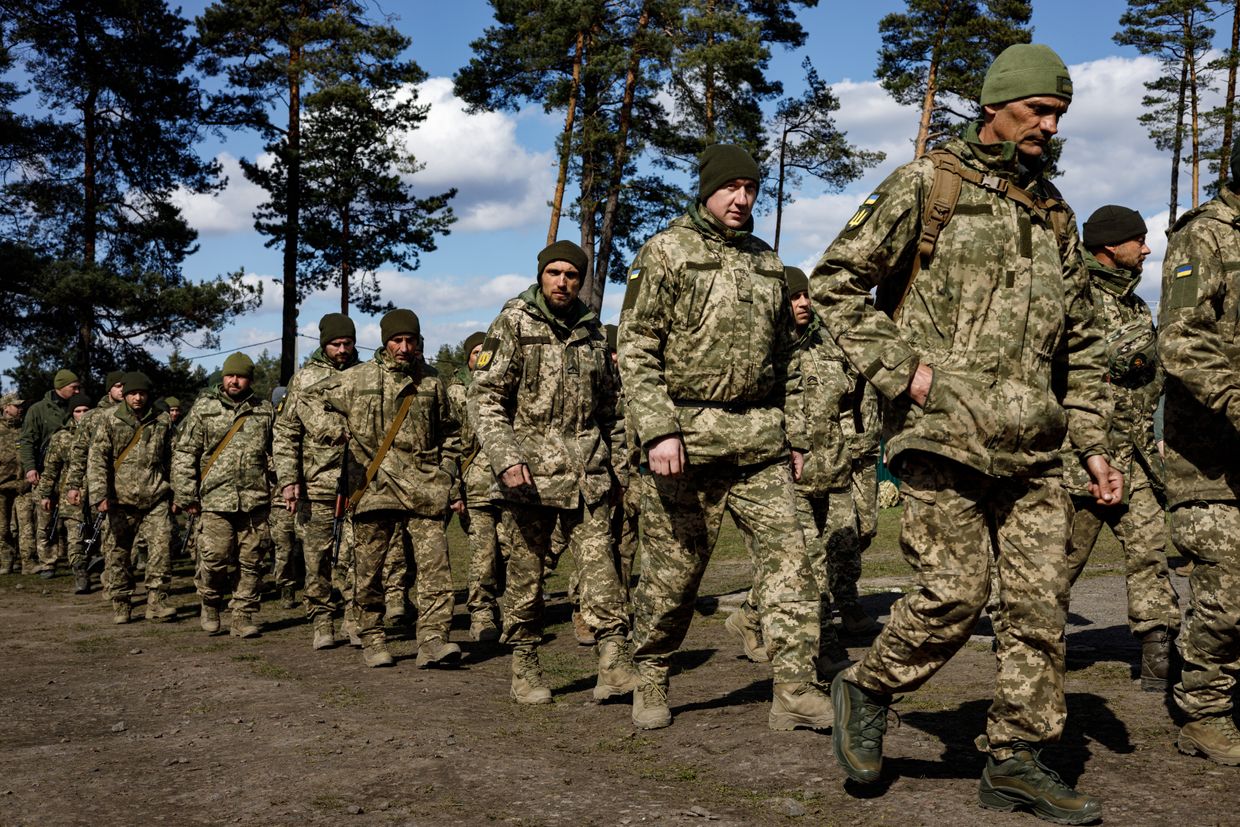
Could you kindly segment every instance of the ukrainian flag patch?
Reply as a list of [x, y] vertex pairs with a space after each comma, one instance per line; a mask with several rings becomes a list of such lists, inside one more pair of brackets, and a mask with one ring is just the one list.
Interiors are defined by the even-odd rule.
[[875, 211], [878, 205], [886, 195], [881, 192], [875, 192], [865, 199], [846, 224], [842, 234], [849, 235], [857, 232]]
[[1192, 263], [1181, 265], [1175, 268], [1174, 273], [1175, 278], [1178, 279], [1190, 277], [1193, 275], [1194, 269]]

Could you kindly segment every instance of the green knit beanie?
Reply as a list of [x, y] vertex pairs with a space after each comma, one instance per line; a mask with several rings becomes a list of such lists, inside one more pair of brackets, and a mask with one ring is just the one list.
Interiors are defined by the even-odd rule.
[[784, 270], [788, 293], [790, 297], [803, 292], [808, 293], [809, 287], [809, 283], [807, 275], [800, 268], [789, 266], [785, 266]]
[[587, 254], [579, 245], [567, 240], [559, 240], [544, 248], [538, 255], [538, 270], [537, 277], [540, 278], [547, 265], [555, 261], [564, 261], [574, 266], [580, 274], [584, 277], [588, 264]]
[[79, 381], [77, 375], [68, 369], [62, 368], [55, 373], [54, 378], [54, 389], [59, 390], [72, 383]]
[[356, 330], [354, 322], [347, 315], [332, 312], [323, 316], [319, 322], [320, 338], [319, 336], [320, 346], [324, 346], [333, 341], [344, 338], [356, 340]]
[[230, 355], [225, 359], [222, 370], [222, 375], [226, 376], [230, 375], [247, 377], [252, 379], [254, 374], [254, 362], [249, 356], [241, 352], [237, 352]]
[[474, 348], [480, 346], [485, 339], [486, 333], [482, 331], [477, 331], [472, 333], [464, 340], [463, 347], [464, 356], [468, 359]]
[[992, 105], [1029, 97], [1048, 95], [1071, 101], [1073, 92], [1072, 82], [1067, 67], [1056, 53], [1044, 44], [1015, 44], [1007, 48], [993, 61], [985, 77], [979, 101], [981, 105]]
[[729, 144], [717, 144], [706, 148], [698, 157], [699, 169], [699, 182], [698, 199], [704, 201], [725, 184], [736, 179], [749, 179], [757, 182], [761, 182], [761, 171], [755, 160], [743, 147]]
[[408, 309], [394, 309], [383, 316], [380, 323], [382, 340], [385, 344], [394, 337], [401, 334], [407, 334], [420, 338], [420, 321], [414, 312]]
[[165, 405], [169, 408], [176, 407], [180, 407], [181, 405], [179, 398], [173, 396], [169, 396], [163, 400]]
[[89, 397], [82, 393], [78, 393], [71, 397], [68, 402], [68, 410], [71, 412], [80, 407], [85, 407], [89, 408], [93, 407], [93, 403]]
[[153, 389], [150, 380], [144, 373], [135, 371], [125, 373], [124, 386], [124, 393], [127, 394], [137, 391], [145, 391], [149, 393]]
[[124, 380], [125, 372], [120, 370], [114, 370], [106, 374], [105, 383], [105, 390], [109, 390], [114, 386], [118, 384], [122, 384]]

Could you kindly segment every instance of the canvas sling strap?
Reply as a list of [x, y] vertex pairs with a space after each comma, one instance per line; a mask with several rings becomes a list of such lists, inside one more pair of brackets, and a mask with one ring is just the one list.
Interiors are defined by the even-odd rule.
[[204, 481], [208, 474], [211, 467], [229, 442], [240, 429], [244, 423], [247, 413], [242, 413], [236, 420], [221, 440], [214, 449], [203, 466], [199, 478], [200, 482]]
[[133, 447], [137, 444], [140, 439], [141, 434], [145, 426], [145, 423], [140, 423], [129, 443], [124, 447], [118, 456], [113, 466], [114, 471], [118, 470], [124, 459]]
[[415, 393], [410, 392], [405, 398], [401, 404], [392, 423], [389, 427], [373, 459], [367, 466], [364, 479], [361, 484], [349, 497], [348, 506], [349, 510], [353, 511], [375, 476], [381, 463], [392, 444], [410, 408]]

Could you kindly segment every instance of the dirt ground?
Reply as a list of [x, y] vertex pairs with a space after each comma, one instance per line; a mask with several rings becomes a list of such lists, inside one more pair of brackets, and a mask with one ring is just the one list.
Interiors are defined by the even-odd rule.
[[[743, 551], [730, 531], [712, 562], [687, 644], [676, 658], [669, 699], [676, 722], [668, 729], [640, 733], [630, 725], [628, 703], [592, 703], [593, 652], [572, 640], [561, 572], [551, 584], [550, 640], [542, 655], [557, 701], [548, 707], [517, 707], [508, 698], [509, 660], [499, 646], [463, 643], [465, 662], [453, 672], [416, 670], [411, 628], [394, 630], [396, 668], [368, 671], [350, 646], [314, 653], [303, 612], [264, 605], [262, 637], [247, 641], [200, 632], [188, 562], [179, 563], [174, 584], [179, 623], [114, 625], [101, 595], [74, 596], [69, 578], [0, 577], [0, 825], [247, 824], [640, 824], [1035, 824], [1033, 816], [984, 812], [975, 801], [983, 759], [971, 742], [983, 728], [995, 671], [988, 638], [979, 635], [923, 689], [897, 704], [902, 721], [886, 738], [885, 782], [873, 791], [845, 786], [825, 732], [774, 733], [767, 728], [770, 667], [748, 663], [723, 626], [729, 605], [749, 577]], [[1176, 753], [1169, 701], [1134, 681], [1138, 647], [1127, 633], [1121, 569], [1111, 540], [1077, 586], [1069, 628], [1068, 725], [1063, 743], [1043, 755], [1067, 780], [1102, 798], [1107, 824], [1234, 824], [1240, 772]], [[896, 552], [893, 509], [866, 561], [864, 606], [883, 617], [910, 575]], [[467, 622], [459, 592], [454, 639], [464, 641]], [[464, 543], [453, 528], [454, 570], [463, 571]], [[869, 640], [847, 639], [856, 658]]]

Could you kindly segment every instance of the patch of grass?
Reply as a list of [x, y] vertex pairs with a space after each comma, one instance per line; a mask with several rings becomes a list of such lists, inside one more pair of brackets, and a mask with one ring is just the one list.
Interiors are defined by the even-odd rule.
[[1105, 686], [1126, 686], [1132, 683], [1131, 670], [1129, 664], [1112, 661], [1099, 661], [1082, 670], [1076, 672], [1075, 677], [1076, 681], [1085, 680]]
[[245, 653], [232, 656], [232, 661], [249, 663], [252, 671], [256, 676], [277, 680], [291, 679], [295, 677], [293, 673], [286, 669], [265, 659], [264, 655], [253, 653]]
[[660, 782], [685, 783], [698, 781], [697, 769], [690, 765], [672, 762], [643, 767], [639, 772], [639, 778]]
[[576, 681], [587, 678], [594, 674], [592, 662], [589, 666], [584, 666], [580, 657], [562, 654], [543, 647], [539, 652], [539, 660], [545, 676], [551, 684], [553, 690], [561, 688]]
[[342, 810], [345, 805], [345, 801], [341, 797], [331, 794], [319, 794], [312, 798], [310, 802], [311, 806], [319, 809], [328, 810]]
[[114, 651], [118, 648], [117, 641], [113, 638], [105, 636], [94, 636], [73, 641], [73, 646], [76, 651], [83, 654], [102, 654]]
[[353, 687], [343, 686], [336, 686], [323, 693], [321, 697], [330, 706], [338, 708], [351, 708], [361, 706], [365, 701], [365, 696], [360, 690]]
[[654, 742], [646, 738], [635, 735], [627, 735], [617, 737], [600, 739], [593, 748], [597, 751], [636, 755], [641, 754]]

